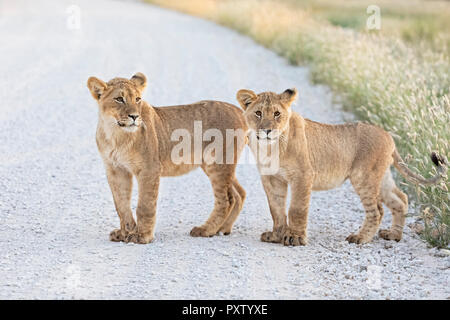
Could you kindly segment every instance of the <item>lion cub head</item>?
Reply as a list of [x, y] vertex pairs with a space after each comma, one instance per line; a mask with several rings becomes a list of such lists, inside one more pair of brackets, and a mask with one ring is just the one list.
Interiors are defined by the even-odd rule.
[[87, 85], [94, 99], [98, 101], [101, 119], [108, 125], [114, 129], [123, 130], [130, 132], [135, 132], [142, 123], [141, 111], [142, 111], [141, 95], [147, 84], [147, 80], [144, 74], [140, 73], [136, 73], [129, 80], [124, 78], [114, 78], [106, 83], [95, 77], [89, 77]]
[[248, 127], [256, 136], [259, 141], [274, 142], [280, 138], [285, 130], [288, 128], [290, 115], [291, 115], [291, 105], [297, 96], [297, 90], [294, 88], [285, 90], [282, 94], [278, 94], [271, 92], [265, 92], [257, 94], [250, 90], [243, 89], [238, 91], [237, 95], [237, 99], [244, 110], [244, 114]]

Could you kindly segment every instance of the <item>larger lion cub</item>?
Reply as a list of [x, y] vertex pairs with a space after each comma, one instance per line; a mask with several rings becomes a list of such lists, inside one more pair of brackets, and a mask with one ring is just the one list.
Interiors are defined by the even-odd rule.
[[[208, 132], [216, 135], [226, 137], [226, 131], [240, 132], [244, 133], [247, 129], [241, 110], [237, 107], [223, 102], [213, 101], [202, 101], [195, 104], [166, 107], [153, 107], [140, 98], [147, 82], [146, 77], [141, 73], [137, 73], [131, 79], [115, 78], [107, 82], [94, 77], [89, 78], [87, 84], [92, 95], [99, 105], [99, 117], [96, 136], [97, 145], [105, 166], [116, 209], [120, 219], [120, 229], [113, 230], [110, 234], [110, 240], [140, 243], [144, 244], [153, 241], [156, 216], [156, 207], [160, 178], [164, 176], [176, 176], [184, 174], [200, 166], [211, 181], [215, 199], [214, 208], [209, 218], [202, 226], [193, 228], [191, 232], [192, 236], [212, 236], [220, 231], [226, 234], [230, 233], [233, 225], [242, 208], [246, 193], [235, 178], [235, 169], [238, 158], [245, 145], [245, 134], [237, 134], [224, 141], [219, 147], [206, 150], [210, 144], [202, 140], [194, 142], [192, 149], [181, 149], [183, 154], [180, 161], [179, 149], [175, 148], [180, 142], [172, 136], [188, 138], [200, 134], [200, 138]], [[137, 223], [135, 223], [131, 208], [132, 182], [133, 176], [137, 178], [139, 197], [136, 211]]]
[[[339, 125], [331, 125], [319, 123], [303, 118], [289, 108], [297, 95], [297, 89], [289, 89], [280, 94], [265, 92], [257, 94], [250, 90], [240, 90], [237, 94], [237, 99], [245, 111], [244, 115], [250, 130], [250, 145], [256, 156], [260, 171], [266, 167], [267, 159], [277, 162], [277, 168], [268, 174], [262, 174], [262, 182], [267, 195], [274, 225], [273, 231], [265, 232], [260, 236], [262, 241], [282, 243], [286, 245], [305, 245], [307, 241], [307, 219], [311, 191], [332, 189], [342, 184], [345, 180], [349, 179], [361, 200], [366, 212], [366, 217], [362, 226], [358, 232], [347, 237], [349, 243], [365, 243], [370, 242], [378, 230], [383, 214], [382, 202], [386, 204], [393, 214], [392, 225], [389, 230], [380, 230], [379, 235], [385, 239], [399, 241], [402, 237], [408, 203], [407, 196], [397, 188], [391, 176], [390, 167], [392, 163], [402, 175], [416, 183], [429, 184], [437, 183], [446, 172], [445, 160], [433, 153], [432, 159], [438, 170], [438, 174], [433, 178], [425, 179], [411, 172], [404, 164], [396, 149], [393, 139], [387, 132], [373, 125], [358, 123]], [[289, 223], [286, 218], [286, 201], [288, 186], [290, 184], [292, 196], [288, 213]], [[260, 153], [261, 149], [269, 149], [264, 153]]]

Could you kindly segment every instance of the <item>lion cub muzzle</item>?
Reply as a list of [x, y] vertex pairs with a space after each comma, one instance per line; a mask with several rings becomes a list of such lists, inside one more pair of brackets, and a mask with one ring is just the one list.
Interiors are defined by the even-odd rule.
[[117, 121], [117, 124], [121, 127], [126, 130], [134, 130], [138, 128], [141, 125], [142, 121], [139, 116], [138, 114], [129, 114], [127, 118], [123, 119]]
[[282, 132], [280, 130], [276, 129], [262, 129], [255, 131], [255, 133], [257, 140], [261, 142], [262, 141], [273, 142], [277, 140], [280, 136]]
[[135, 132], [139, 128], [142, 123], [141, 117], [137, 114], [133, 113], [135, 114], [130, 114], [125, 118], [118, 120], [117, 121], [117, 125], [123, 130], [129, 132]]

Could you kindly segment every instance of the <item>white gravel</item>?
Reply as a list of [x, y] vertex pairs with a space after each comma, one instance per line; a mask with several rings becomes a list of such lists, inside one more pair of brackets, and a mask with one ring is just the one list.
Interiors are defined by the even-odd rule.
[[[427, 246], [406, 226], [403, 241], [396, 243], [375, 238], [372, 244], [359, 246], [345, 242], [345, 237], [359, 228], [365, 215], [359, 201], [348, 183], [336, 190], [314, 194], [311, 201], [308, 246], [291, 248], [259, 241], [260, 234], [273, 226], [256, 167], [249, 164], [240, 165], [236, 174], [249, 195], [232, 235], [209, 238], [191, 238], [188, 231], [206, 219], [214, 203], [208, 180], [200, 170], [181, 177], [163, 179], [160, 194], [155, 242], [146, 246], [108, 242], [109, 232], [119, 224], [94, 138], [97, 119], [97, 107], [86, 87], [87, 77], [94, 75], [107, 80], [115, 76], [130, 76], [137, 71], [145, 73], [150, 81], [144, 98], [155, 106], [194, 102], [201, 99], [218, 99], [236, 104], [235, 92], [242, 88], [279, 91], [295, 86], [301, 93], [294, 109], [310, 119], [329, 122], [341, 122], [343, 113], [333, 106], [331, 96], [326, 88], [309, 84], [307, 69], [288, 65], [284, 60], [250, 40], [232, 31], [202, 20], [136, 2], [55, 0], [51, 1], [0, 1], [0, 102], [0, 299], [20, 298], [59, 299], [81, 298], [220, 299], [224, 298], [271, 299], [409, 299], [449, 298], [450, 260]], [[68, 6], [75, 3], [81, 10], [81, 30], [67, 29]], [[387, 213], [383, 225], [389, 225], [391, 215]]]

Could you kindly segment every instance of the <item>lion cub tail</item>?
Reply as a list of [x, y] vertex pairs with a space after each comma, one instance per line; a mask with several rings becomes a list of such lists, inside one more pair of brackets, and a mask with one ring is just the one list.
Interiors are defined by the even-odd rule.
[[445, 158], [439, 155], [434, 152], [431, 153], [431, 159], [434, 164], [437, 168], [437, 174], [430, 178], [426, 179], [420, 175], [417, 174], [410, 170], [406, 165], [396, 149], [393, 154], [394, 165], [401, 175], [405, 177], [409, 181], [416, 184], [421, 184], [427, 186], [436, 184], [440, 182], [445, 175], [447, 171], [447, 162]]

